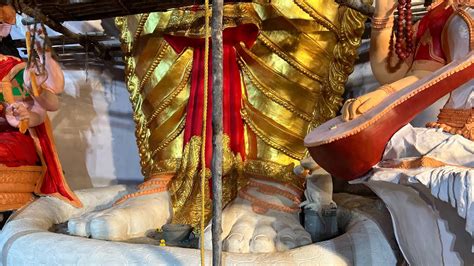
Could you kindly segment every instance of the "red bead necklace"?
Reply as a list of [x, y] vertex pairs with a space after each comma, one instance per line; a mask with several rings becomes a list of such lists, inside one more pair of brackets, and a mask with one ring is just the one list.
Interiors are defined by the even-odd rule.
[[399, 58], [403, 60], [409, 57], [413, 51], [413, 36], [412, 21], [411, 0], [398, 0], [398, 8], [397, 6], [398, 14], [397, 23], [398, 29], [396, 37], [395, 51]]

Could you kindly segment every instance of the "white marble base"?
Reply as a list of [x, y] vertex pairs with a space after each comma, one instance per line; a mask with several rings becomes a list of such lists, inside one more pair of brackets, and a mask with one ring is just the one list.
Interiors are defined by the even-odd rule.
[[[96, 240], [49, 232], [48, 230], [55, 224], [63, 223], [72, 218], [87, 212], [99, 210], [108, 207], [118, 198], [129, 191], [126, 186], [113, 186], [105, 188], [99, 188], [77, 191], [77, 194], [84, 204], [84, 208], [76, 209], [54, 198], [41, 198], [11, 217], [0, 234], [1, 261], [2, 265], [63, 265], [68, 264], [89, 265], [93, 264], [116, 265], [198, 265], [200, 261], [200, 250], [171, 247], [162, 247], [144, 244], [134, 244]], [[267, 264], [294, 265], [395, 265], [396, 260], [389, 241], [375, 220], [361, 212], [354, 204], [355, 208], [348, 212], [350, 219], [345, 228], [346, 233], [334, 239], [309, 245], [284, 252], [265, 254], [240, 254], [223, 252], [223, 265], [244, 265]], [[346, 202], [368, 201], [362, 197], [346, 195]], [[211, 251], [206, 251], [206, 264], [211, 264]], [[347, 201], [347, 197], [355, 198]]]

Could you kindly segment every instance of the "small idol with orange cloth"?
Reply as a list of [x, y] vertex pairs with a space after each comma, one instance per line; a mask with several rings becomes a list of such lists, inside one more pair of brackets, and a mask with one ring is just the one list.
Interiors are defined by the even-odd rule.
[[[41, 45], [37, 44], [35, 48], [39, 54], [45, 53], [44, 59], [44, 71], [41, 75], [36, 72], [40, 69], [33, 64], [27, 68], [27, 64], [20, 59], [14, 56], [0, 54], [0, 192], [0, 196], [3, 200], [0, 204], [0, 211], [14, 210], [19, 208], [34, 199], [33, 194], [54, 196], [66, 201], [80, 208], [81, 203], [68, 186], [65, 180], [52, 138], [51, 129], [46, 111], [56, 111], [59, 107], [59, 102], [56, 94], [61, 93], [64, 87], [64, 77], [59, 65], [52, 57], [50, 52], [40, 50]], [[11, 6], [3, 5], [0, 9], [0, 38], [8, 37], [12, 26], [16, 21], [16, 12]]]

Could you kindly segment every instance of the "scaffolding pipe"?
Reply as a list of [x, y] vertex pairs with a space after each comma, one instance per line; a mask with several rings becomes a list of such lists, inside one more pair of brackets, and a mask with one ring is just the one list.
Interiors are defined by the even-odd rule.
[[212, 252], [213, 256], [212, 263], [215, 266], [220, 266], [222, 261], [222, 242], [221, 238], [222, 230], [222, 172], [223, 150], [222, 144], [223, 136], [223, 85], [223, 25], [223, 0], [212, 0], [212, 21], [211, 25], [212, 33], [212, 96], [212, 124], [213, 134], [212, 138], [213, 152], [211, 166], [212, 179], [213, 205], [212, 232]]

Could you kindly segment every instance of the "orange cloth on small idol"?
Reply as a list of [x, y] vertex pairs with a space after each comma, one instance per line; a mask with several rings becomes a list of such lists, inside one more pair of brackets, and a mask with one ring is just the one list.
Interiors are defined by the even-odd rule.
[[16, 12], [14, 8], [12, 6], [8, 5], [4, 5], [0, 6], [0, 22], [5, 23], [12, 25], [16, 24]]

